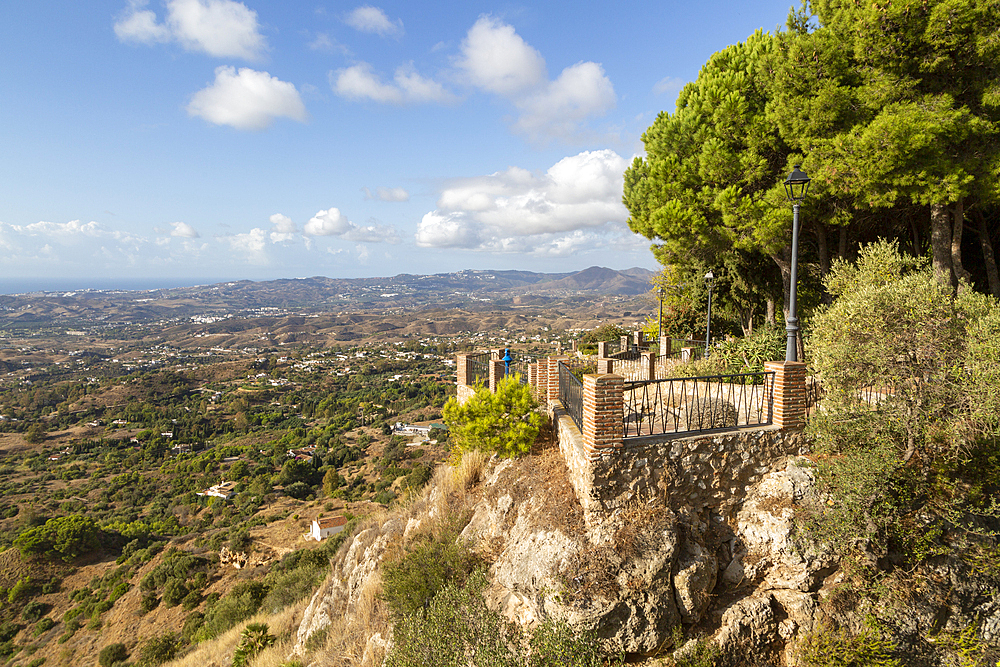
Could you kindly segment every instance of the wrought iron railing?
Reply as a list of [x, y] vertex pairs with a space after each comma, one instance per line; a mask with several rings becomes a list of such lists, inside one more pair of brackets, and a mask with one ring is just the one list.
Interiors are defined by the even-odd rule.
[[774, 372], [762, 372], [707, 377], [679, 378], [624, 382], [623, 434], [626, 438], [653, 435], [726, 429], [748, 426], [761, 426], [772, 424]]
[[564, 408], [582, 432], [583, 429], [583, 385], [581, 380], [575, 376], [570, 368], [563, 363], [559, 361], [559, 397]]
[[469, 373], [468, 378], [469, 385], [475, 385], [481, 383], [488, 385], [490, 376], [489, 365], [492, 356], [492, 352], [481, 352], [467, 355]]

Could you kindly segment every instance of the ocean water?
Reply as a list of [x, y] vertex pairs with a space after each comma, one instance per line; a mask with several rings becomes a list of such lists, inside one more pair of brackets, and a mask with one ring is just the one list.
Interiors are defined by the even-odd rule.
[[122, 290], [133, 291], [150, 290], [213, 284], [227, 281], [226, 279], [165, 277], [153, 279], [97, 278], [32, 278], [18, 279], [0, 278], [0, 294], [14, 294], [34, 292], [63, 292], [87, 290]]

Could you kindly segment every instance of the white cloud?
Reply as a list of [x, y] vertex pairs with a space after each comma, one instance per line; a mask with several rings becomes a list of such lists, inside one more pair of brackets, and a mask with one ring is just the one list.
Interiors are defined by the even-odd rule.
[[242, 68], [237, 72], [232, 66], [222, 66], [215, 69], [216, 78], [214, 83], [194, 94], [186, 110], [193, 116], [199, 116], [216, 125], [229, 125], [240, 130], [263, 130], [270, 126], [276, 118], [285, 117], [302, 122], [307, 120], [308, 116], [300, 96], [294, 85], [271, 76], [266, 72], [261, 72], [248, 68]]
[[543, 174], [537, 174], [515, 167], [487, 176], [457, 181], [440, 193], [437, 209], [424, 215], [417, 228], [416, 241], [419, 247], [467, 248], [497, 252], [531, 252], [537, 254], [568, 253], [585, 241], [616, 234], [634, 235], [623, 226], [628, 214], [621, 202], [624, 172], [628, 162], [611, 150], [582, 153], [562, 159]]
[[601, 116], [616, 105], [616, 97], [613, 86], [600, 65], [592, 62], [582, 62], [565, 69], [556, 80], [551, 82], [541, 91], [515, 102], [522, 112], [515, 125], [516, 130], [534, 140], [542, 140], [552, 136], [569, 139], [580, 132], [583, 122], [592, 117]]
[[291, 240], [299, 234], [298, 230], [294, 222], [287, 216], [278, 213], [270, 216], [269, 219], [273, 226], [270, 235], [271, 243], [279, 243]]
[[455, 99], [454, 95], [447, 91], [441, 84], [418, 73], [411, 64], [401, 66], [396, 70], [393, 83], [385, 83], [369, 64], [363, 62], [356, 65], [331, 72], [329, 76], [331, 88], [339, 95], [353, 99], [369, 99], [377, 102], [396, 104], [438, 102], [449, 103]]
[[375, 223], [365, 226], [359, 226], [349, 220], [336, 208], [331, 208], [327, 210], [321, 210], [303, 226], [303, 234], [311, 236], [335, 236], [349, 241], [363, 243], [377, 243], [381, 242], [394, 243], [399, 243], [399, 235], [394, 227], [382, 225]]
[[338, 52], [344, 55], [350, 55], [350, 51], [347, 47], [325, 33], [320, 33], [307, 45], [311, 50], [329, 53]]
[[549, 81], [545, 62], [540, 53], [524, 41], [511, 26], [491, 17], [482, 17], [471, 28], [461, 46], [461, 56], [455, 62], [467, 82], [483, 90], [500, 95], [511, 101], [521, 111], [513, 129], [533, 141], [545, 141], [552, 138], [571, 140], [580, 135], [589, 119], [601, 116], [616, 105], [616, 94], [601, 65], [593, 62], [581, 62], [564, 69], [554, 81]]
[[169, 235], [173, 237], [190, 238], [200, 238], [198, 232], [192, 227], [186, 223], [182, 222], [174, 222], [170, 225], [174, 228]]
[[345, 23], [355, 29], [362, 32], [377, 34], [381, 36], [396, 36], [403, 34], [403, 24], [401, 19], [397, 19], [395, 22], [391, 21], [382, 9], [366, 4], [355, 9], [345, 17]]
[[165, 21], [160, 24], [154, 12], [145, 8], [148, 3], [144, 0], [130, 0], [129, 4], [114, 25], [115, 33], [121, 41], [148, 44], [176, 41], [186, 50], [203, 52], [216, 57], [236, 57], [252, 61], [260, 59], [267, 49], [267, 43], [260, 31], [256, 13], [244, 4], [230, 0], [167, 0]]
[[148, 2], [144, 0], [132, 0], [126, 10], [122, 13], [121, 17], [114, 25], [114, 30], [120, 41], [135, 42], [146, 44], [169, 42], [172, 38], [171, 31], [164, 25], [157, 23], [157, 18], [154, 12], [144, 8]]
[[461, 46], [461, 54], [456, 64], [465, 75], [468, 81], [477, 87], [505, 96], [515, 95], [543, 84], [547, 79], [545, 62], [540, 53], [525, 42], [515, 31], [513, 27], [491, 17], [483, 16], [471, 27]]
[[227, 243], [234, 252], [242, 256], [242, 260], [249, 264], [262, 265], [268, 263], [268, 257], [266, 252], [267, 232], [260, 228], [253, 228], [249, 232], [219, 237], [221, 241]]
[[410, 195], [404, 188], [400, 187], [391, 188], [381, 187], [376, 188], [374, 193], [367, 187], [362, 188], [366, 200], [378, 200], [386, 202], [405, 202], [409, 200]]
[[95, 237], [103, 236], [107, 234], [96, 221], [82, 223], [78, 220], [73, 220], [66, 223], [58, 223], [43, 221], [22, 226], [11, 224], [11, 228], [20, 233], [32, 236], [40, 235], [51, 237], [57, 240], [68, 240], [78, 236]]

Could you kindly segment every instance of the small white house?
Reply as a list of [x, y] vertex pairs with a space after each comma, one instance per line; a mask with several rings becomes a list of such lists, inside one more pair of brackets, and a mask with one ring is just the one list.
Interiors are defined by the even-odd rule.
[[348, 520], [342, 516], [334, 516], [336, 517], [313, 519], [311, 529], [309, 536], [313, 540], [320, 541], [336, 534], [344, 530]]
[[232, 481], [228, 482], [224, 481], [219, 484], [213, 486], [203, 492], [196, 493], [201, 496], [217, 497], [227, 500], [231, 498], [235, 494], [236, 482]]

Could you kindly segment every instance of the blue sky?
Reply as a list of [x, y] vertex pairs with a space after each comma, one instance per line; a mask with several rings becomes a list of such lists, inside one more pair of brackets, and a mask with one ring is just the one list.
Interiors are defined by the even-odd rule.
[[786, 20], [790, 0], [633, 3], [333, 2], [198, 0], [11, 0], [0, 13], [0, 289], [27, 281], [74, 286], [147, 283], [190, 284], [220, 280], [315, 276], [348, 277], [435, 273], [470, 268], [571, 271], [593, 266], [656, 268], [647, 241], [629, 232], [621, 199], [621, 173], [642, 149], [640, 137], [661, 109], [672, 110], [678, 91], [713, 53], [761, 28], [772, 31]]

